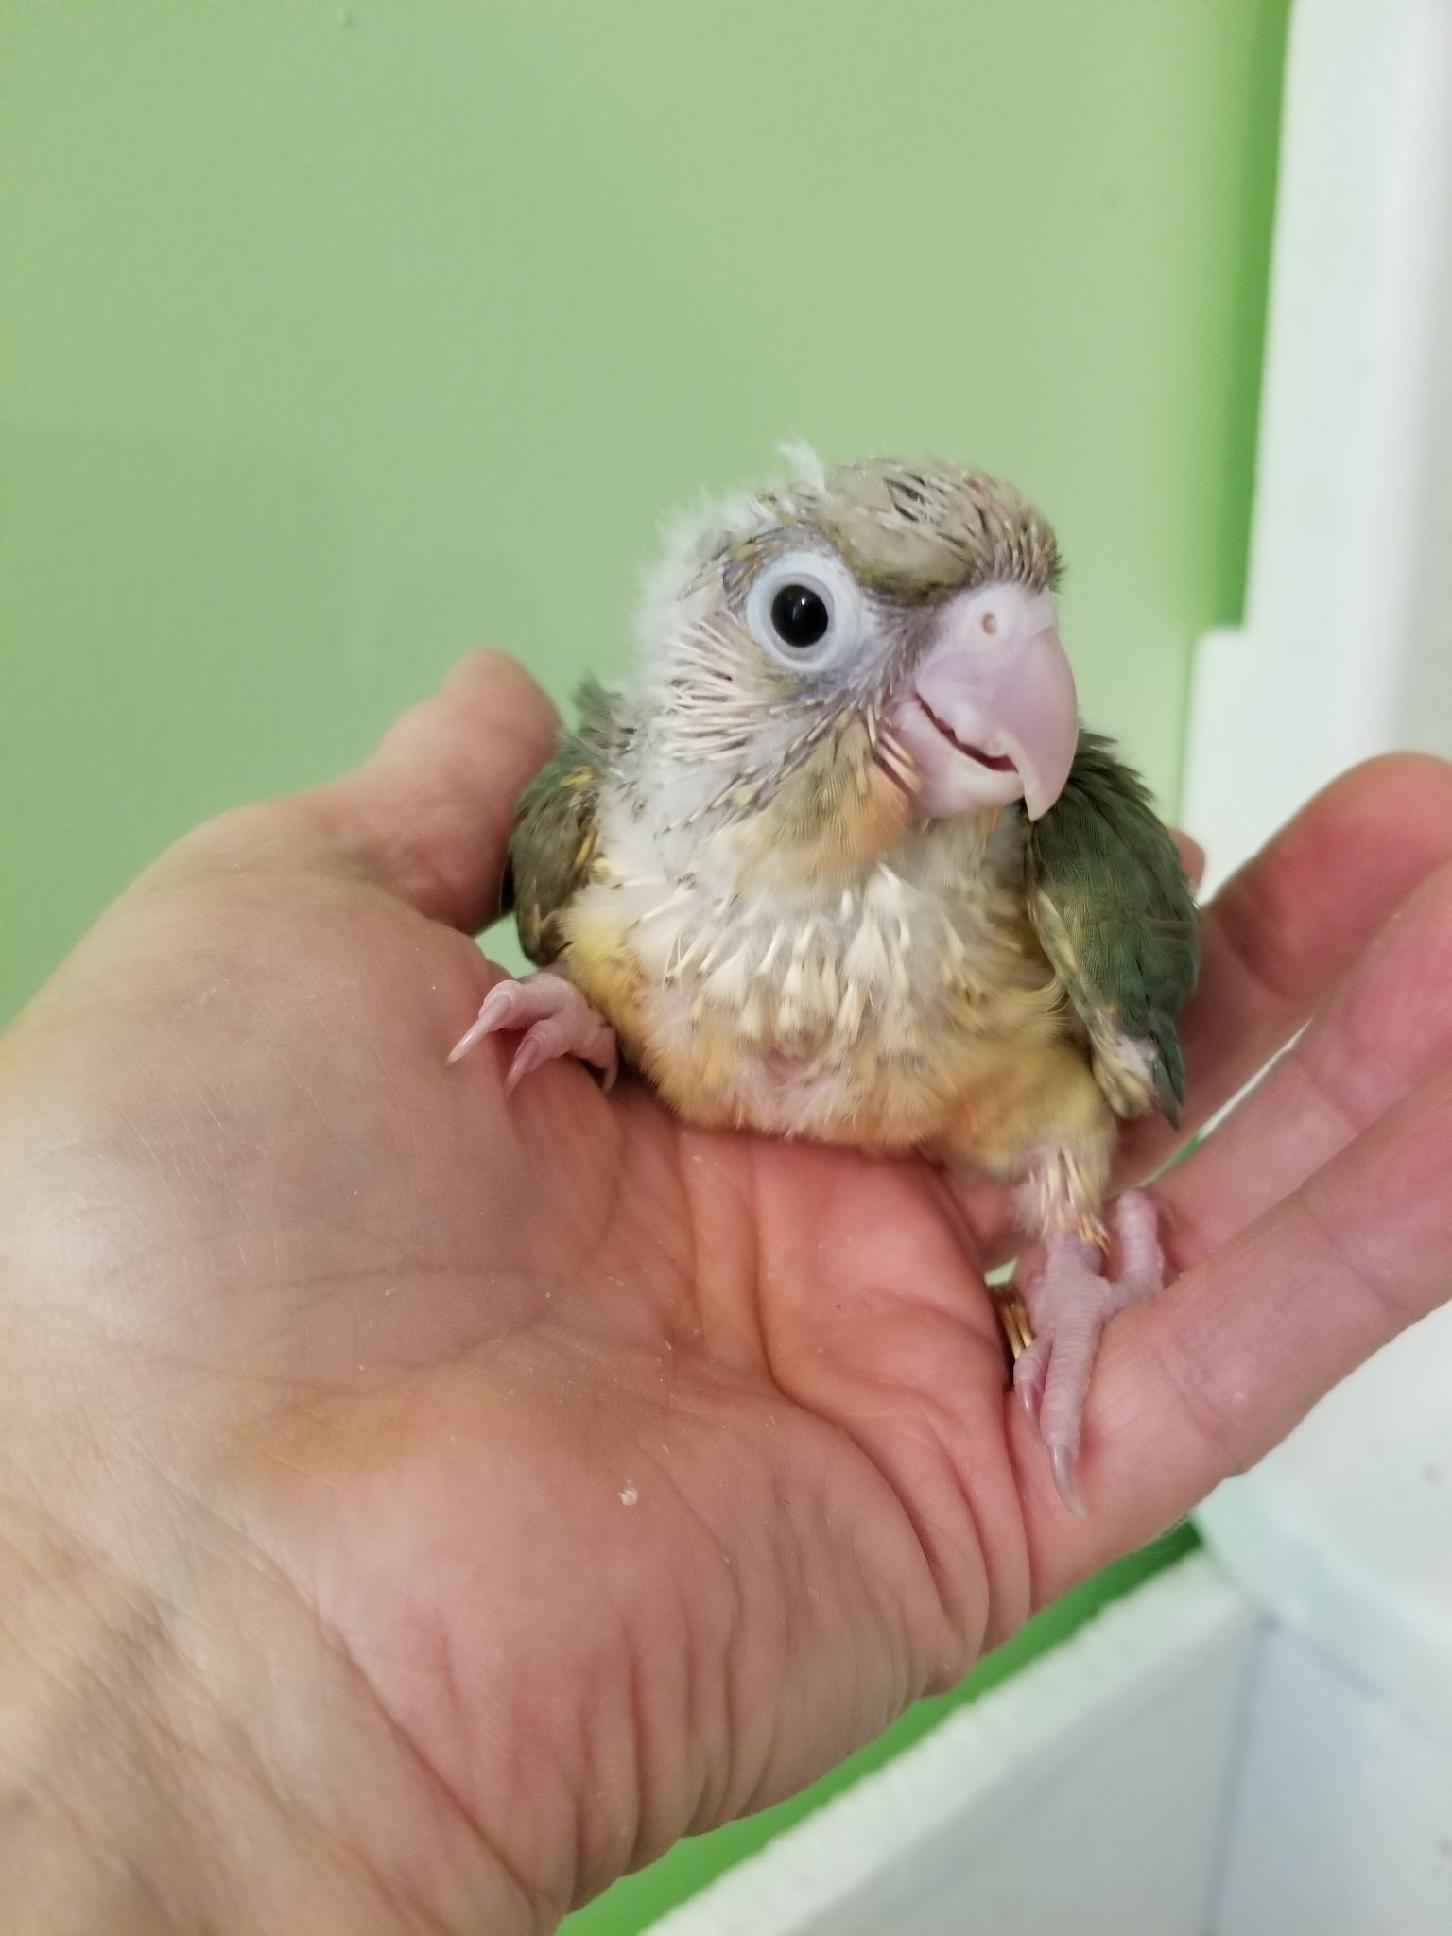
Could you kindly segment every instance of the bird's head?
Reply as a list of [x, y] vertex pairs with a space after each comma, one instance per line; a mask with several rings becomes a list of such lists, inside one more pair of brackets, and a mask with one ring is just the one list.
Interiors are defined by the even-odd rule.
[[812, 798], [829, 806], [866, 786], [894, 788], [910, 819], [939, 820], [1023, 802], [1030, 817], [1042, 816], [1060, 795], [1074, 758], [1079, 726], [1075, 682], [1059, 636], [1054, 593], [1059, 570], [1056, 540], [1045, 518], [1010, 486], [949, 463], [874, 460], [823, 470], [804, 455], [792, 482], [718, 507], [678, 534], [651, 585], [644, 613], [650, 731], [694, 811], [761, 813], [782, 790], [810, 775]]

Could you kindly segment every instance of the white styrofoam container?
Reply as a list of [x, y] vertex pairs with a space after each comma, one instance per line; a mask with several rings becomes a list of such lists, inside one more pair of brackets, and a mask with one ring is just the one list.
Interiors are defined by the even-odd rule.
[[1419, 1729], [1371, 1689], [1356, 1683], [1343, 1667], [1281, 1629], [1270, 1628], [1256, 1654], [1227, 1831], [1223, 1836], [1206, 1936], [1446, 1936], [1452, 1929], [1452, 1749]]

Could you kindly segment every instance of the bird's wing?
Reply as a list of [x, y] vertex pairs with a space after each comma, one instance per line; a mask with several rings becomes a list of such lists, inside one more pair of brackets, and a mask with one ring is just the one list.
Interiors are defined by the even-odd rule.
[[601, 779], [618, 761], [629, 732], [623, 699], [587, 678], [575, 696], [581, 722], [575, 730], [563, 733], [554, 755], [521, 795], [510, 845], [502, 911], [515, 911], [521, 942], [529, 958], [542, 965], [556, 958], [562, 947], [557, 916], [587, 879], [596, 851]]
[[1138, 1116], [1156, 1101], [1171, 1122], [1178, 1122], [1186, 1080], [1175, 1020], [1199, 977], [1199, 939], [1195, 901], [1173, 840], [1154, 812], [1141, 779], [1119, 760], [1107, 739], [1085, 732], [1065, 791], [1046, 815], [1029, 826], [1026, 847], [1028, 908], [1036, 933], [1088, 1033], [1095, 1075], [1116, 1114]]

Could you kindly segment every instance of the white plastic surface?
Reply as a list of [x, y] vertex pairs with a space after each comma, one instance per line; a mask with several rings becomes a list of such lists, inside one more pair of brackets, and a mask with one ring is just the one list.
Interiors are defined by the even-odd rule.
[[[1221, 1488], [1199, 1513], [1202, 1531], [1216, 1554], [1266, 1611], [1344, 1666], [1452, 1754], [1452, 1313], [1444, 1310], [1385, 1349], [1355, 1377], [1332, 1392], [1267, 1464]], [[1452, 1786], [1449, 1782], [1443, 1808], [1452, 1833]]]
[[1197, 1554], [1109, 1608], [1069, 1642], [993, 1692], [655, 1925], [654, 1936], [1030, 1936], [1205, 1936], [1258, 1622], [1247, 1603], [1210, 1562]]
[[1263, 1641], [1255, 1673], [1248, 1734], [1213, 1927], [1214, 1936], [1447, 1936], [1452, 1929], [1452, 1750], [1429, 1739], [1288, 1634], [1272, 1630]]
[[[1213, 885], [1318, 786], [1361, 757], [1402, 746], [1452, 754], [1452, 0], [1299, 0], [1293, 11], [1246, 626], [1204, 640], [1192, 694], [1185, 821], [1208, 845]], [[1258, 1603], [1321, 1646], [1419, 1723], [1452, 1741], [1452, 1311], [1443, 1310], [1346, 1383], [1254, 1472], [1219, 1491], [1199, 1515], [1208, 1542]]]
[[1447, 0], [1298, 0], [1292, 12], [1247, 604], [1244, 626], [1202, 639], [1192, 685], [1186, 776], [1186, 818], [1210, 847], [1207, 889], [1239, 863], [1316, 788], [1361, 757], [1401, 747], [1452, 754], [1452, 9]]

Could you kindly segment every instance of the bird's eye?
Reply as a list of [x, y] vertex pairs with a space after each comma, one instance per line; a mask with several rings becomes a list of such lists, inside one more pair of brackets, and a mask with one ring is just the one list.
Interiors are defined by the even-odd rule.
[[808, 650], [820, 642], [830, 626], [831, 614], [822, 595], [809, 586], [795, 583], [783, 587], [773, 598], [770, 614], [772, 626], [778, 638], [789, 648]]
[[840, 560], [828, 553], [807, 551], [791, 553], [771, 561], [752, 587], [747, 604], [747, 622], [755, 638], [772, 657], [798, 671], [818, 671], [839, 661], [859, 645], [867, 628], [866, 606], [860, 588]]

